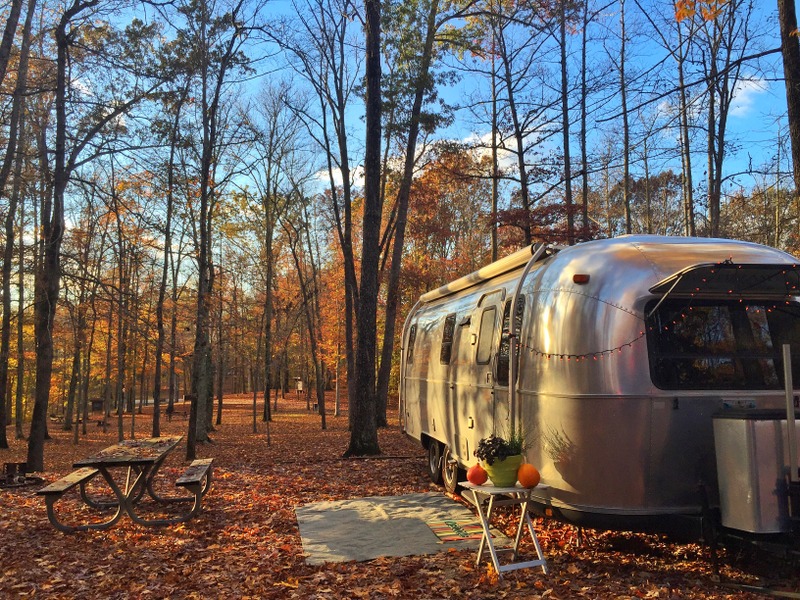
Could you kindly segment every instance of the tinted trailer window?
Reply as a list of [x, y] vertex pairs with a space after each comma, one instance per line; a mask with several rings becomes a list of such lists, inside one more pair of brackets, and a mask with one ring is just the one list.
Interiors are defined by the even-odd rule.
[[[794, 381], [800, 382], [800, 306], [796, 303], [725, 300], [666, 299], [647, 320], [647, 331], [651, 376], [655, 385], [662, 389], [783, 389], [782, 344], [791, 344]], [[646, 314], [650, 313], [657, 304], [653, 300], [646, 309]]]

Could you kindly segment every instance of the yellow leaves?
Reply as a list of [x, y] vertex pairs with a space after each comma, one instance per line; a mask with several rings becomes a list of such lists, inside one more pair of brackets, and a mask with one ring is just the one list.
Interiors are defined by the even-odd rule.
[[717, 18], [730, 0], [675, 0], [675, 13], [676, 21], [680, 23], [684, 20], [693, 18], [699, 12], [704, 21], [711, 21]]
[[[215, 444], [203, 448], [220, 464], [200, 517], [182, 525], [147, 530], [124, 520], [108, 532], [86, 532], [69, 536], [58, 534], [48, 523], [43, 503], [32, 489], [0, 492], [0, 543], [0, 562], [0, 598], [128, 598], [243, 599], [457, 598], [538, 599], [595, 598], [707, 599], [721, 596], [700, 546], [671, 544], [655, 538], [597, 532], [588, 545], [576, 546], [574, 528], [538, 518], [536, 526], [552, 570], [547, 576], [538, 569], [513, 570], [501, 580], [486, 558], [476, 566], [476, 550], [450, 548], [435, 555], [382, 558], [366, 562], [306, 564], [293, 506], [314, 501], [432, 491], [426, 475], [424, 454], [398, 430], [396, 409], [388, 415], [390, 426], [378, 432], [385, 455], [379, 459], [340, 460], [348, 438], [348, 419], [331, 419], [327, 431], [320, 433], [316, 414], [306, 411], [303, 399], [281, 399], [272, 425], [273, 445], [269, 448], [260, 436], [251, 434], [250, 397], [226, 397], [223, 424], [215, 434]], [[92, 430], [92, 437], [73, 447], [69, 433], [54, 429], [48, 457], [55, 472], [68, 473], [74, 460], [87, 455], [92, 445], [105, 448], [117, 433]], [[160, 472], [170, 484], [184, 467], [177, 451]], [[501, 507], [495, 515], [503, 530], [515, 530], [514, 513]], [[25, 442], [11, 439], [7, 460], [25, 460]], [[746, 581], [748, 575], [740, 565], [727, 563], [724, 568], [734, 581]], [[162, 423], [165, 436], [183, 431], [185, 420]], [[146, 416], [137, 419], [137, 437], [144, 437], [151, 426]], [[743, 568], [777, 572], [775, 565], [748, 562]], [[798, 590], [796, 574], [786, 584]]]

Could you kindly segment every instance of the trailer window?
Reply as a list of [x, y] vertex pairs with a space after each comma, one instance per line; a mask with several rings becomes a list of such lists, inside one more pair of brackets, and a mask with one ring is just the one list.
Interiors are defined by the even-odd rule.
[[412, 364], [414, 357], [414, 348], [417, 329], [417, 325], [415, 324], [409, 328], [408, 345], [406, 359], [407, 364]]
[[[791, 346], [793, 358], [793, 378], [796, 382], [800, 376], [800, 307], [797, 303], [743, 302], [736, 300], [693, 300], [667, 299], [647, 321], [647, 329], [651, 376], [655, 385], [662, 389], [783, 389], [782, 345], [788, 342]], [[653, 301], [645, 312], [652, 311]]]
[[481, 316], [479, 338], [477, 347], [476, 362], [479, 364], [488, 364], [491, 358], [492, 342], [494, 338], [494, 334], [496, 315], [496, 307], [492, 306], [485, 309]]
[[[510, 316], [512, 300], [508, 300], [504, 306], [502, 331], [498, 355], [498, 364], [497, 381], [500, 386], [507, 386], [509, 382], [510, 348]], [[519, 336], [521, 330], [524, 307], [524, 297], [520, 296], [517, 301], [515, 321], [515, 330]], [[516, 365], [519, 365], [519, 352], [517, 349], [516, 360]]]
[[443, 364], [449, 364], [451, 359], [453, 341], [456, 317], [456, 313], [452, 313], [445, 318], [442, 336], [442, 341], [440, 353], [440, 362]]

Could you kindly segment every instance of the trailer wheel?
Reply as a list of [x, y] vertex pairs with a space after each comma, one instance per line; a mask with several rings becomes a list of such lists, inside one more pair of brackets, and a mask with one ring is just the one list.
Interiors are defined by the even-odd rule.
[[443, 472], [442, 462], [443, 446], [435, 440], [430, 439], [428, 446], [428, 471], [430, 479], [434, 484], [441, 485], [442, 483], [442, 470]]
[[442, 464], [442, 477], [444, 486], [447, 491], [451, 493], [457, 493], [459, 487], [458, 482], [465, 478], [465, 471], [459, 465], [456, 459], [452, 454], [449, 446], [445, 446]]

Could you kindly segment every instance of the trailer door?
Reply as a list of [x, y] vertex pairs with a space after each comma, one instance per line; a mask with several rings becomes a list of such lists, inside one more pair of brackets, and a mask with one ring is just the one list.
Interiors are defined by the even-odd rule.
[[[509, 405], [509, 375], [511, 340], [509, 336], [511, 329], [511, 305], [513, 299], [509, 298], [503, 307], [503, 324], [499, 331], [497, 352], [494, 362], [494, 431], [499, 435], [511, 433], [511, 411]], [[525, 307], [525, 297], [521, 295], [517, 301], [517, 314], [515, 331], [520, 332], [522, 328], [522, 317]], [[518, 367], [519, 364], [519, 345], [517, 345], [515, 360]], [[518, 376], [520, 370], [516, 369]]]
[[[492, 433], [501, 436], [511, 433], [511, 426], [509, 400], [509, 384], [510, 316], [512, 300], [508, 299], [504, 302], [485, 307], [481, 314], [479, 337], [476, 353], [476, 362], [480, 376], [479, 383], [484, 400], [487, 419], [482, 437]], [[517, 305], [517, 332], [520, 328], [524, 304], [522, 297]]]
[[477, 341], [475, 351], [476, 385], [473, 409], [475, 425], [472, 443], [474, 449], [480, 439], [487, 437], [495, 432], [495, 391], [494, 360], [496, 353], [500, 315], [500, 302], [482, 302], [478, 312], [478, 324]]

